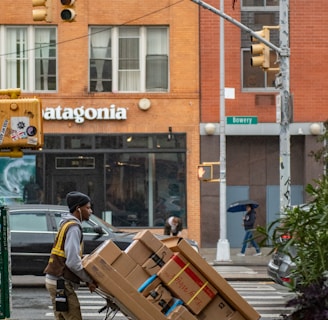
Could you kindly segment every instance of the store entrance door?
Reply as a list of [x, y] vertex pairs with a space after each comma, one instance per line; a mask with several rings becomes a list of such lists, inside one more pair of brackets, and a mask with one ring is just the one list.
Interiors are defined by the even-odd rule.
[[73, 191], [78, 191], [88, 195], [91, 199], [93, 207], [93, 213], [98, 216], [101, 217], [105, 207], [104, 204], [103, 177], [98, 175], [92, 174], [87, 174], [81, 170], [78, 174], [73, 174], [69, 173], [63, 174], [56, 174], [52, 176], [51, 186], [52, 192], [50, 193], [52, 197], [51, 203], [57, 204], [66, 205], [66, 200], [65, 198], [67, 193]]

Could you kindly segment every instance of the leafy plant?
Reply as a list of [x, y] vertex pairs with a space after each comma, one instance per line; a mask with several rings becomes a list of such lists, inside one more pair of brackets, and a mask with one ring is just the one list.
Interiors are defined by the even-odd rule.
[[[294, 309], [290, 315], [281, 315], [281, 319], [288, 320], [324, 320], [328, 319], [328, 177], [325, 172], [321, 178], [306, 186], [306, 190], [311, 200], [306, 206], [298, 206], [286, 209], [280, 217], [266, 228], [258, 227], [257, 230], [262, 236], [261, 246], [269, 240], [274, 244], [273, 250], [279, 250], [289, 255], [295, 266], [292, 277], [295, 281], [290, 286], [291, 290], [295, 292], [296, 296], [287, 303], [286, 307], [293, 307]], [[323, 144], [319, 150], [310, 152], [310, 156], [316, 161], [326, 166], [328, 165], [328, 149], [327, 145], [328, 135], [328, 120], [324, 124], [325, 131], [317, 140]], [[288, 235], [290, 240], [284, 241], [279, 241], [281, 235]], [[296, 249], [296, 253], [291, 255], [295, 250], [289, 250], [292, 248]]]
[[[287, 307], [294, 307], [293, 312], [289, 315], [284, 315], [282, 319], [289, 320], [319, 320], [328, 319], [328, 281], [326, 277], [328, 273], [328, 178], [324, 174], [321, 179], [315, 181], [315, 185], [307, 184], [306, 191], [311, 197], [312, 201], [305, 206], [298, 206], [286, 209], [283, 215], [268, 226], [268, 231], [263, 228], [258, 228], [257, 231], [266, 237], [263, 242], [270, 238], [275, 244], [275, 248], [289, 255], [295, 264], [292, 277], [295, 281], [290, 286], [291, 290], [296, 293], [296, 297], [287, 303]], [[277, 241], [281, 235], [290, 235], [289, 240], [282, 242]], [[295, 247], [297, 255], [291, 255], [291, 247]]]

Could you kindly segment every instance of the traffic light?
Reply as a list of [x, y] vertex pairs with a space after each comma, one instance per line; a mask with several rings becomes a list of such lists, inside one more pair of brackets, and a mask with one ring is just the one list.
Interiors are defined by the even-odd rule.
[[41, 21], [52, 22], [52, 0], [32, 0], [32, 7], [37, 7], [37, 8], [32, 10], [33, 20], [36, 21]]
[[36, 98], [21, 98], [17, 99], [0, 99], [0, 149], [19, 150], [22, 148], [33, 149], [39, 150], [43, 145], [44, 138], [43, 137], [42, 114], [42, 106], [40, 100]]
[[208, 181], [213, 179], [213, 167], [212, 165], [208, 165], [202, 164], [203, 165], [198, 165], [197, 176], [198, 174], [198, 179], [202, 181]]
[[74, 8], [75, 0], [60, 0], [62, 5], [63, 5], [63, 9], [61, 11], [61, 18], [62, 20], [67, 22], [71, 22], [75, 19], [76, 15], [75, 9]]
[[[251, 55], [252, 53], [251, 62], [251, 66], [256, 67], [260, 67], [265, 70], [266, 70], [270, 68], [270, 48], [256, 38], [255, 37], [251, 37], [251, 41], [254, 42], [259, 42], [251, 45]], [[270, 30], [267, 28], [263, 28], [262, 30], [255, 32], [255, 33], [263, 38], [269, 42], [270, 40]]]

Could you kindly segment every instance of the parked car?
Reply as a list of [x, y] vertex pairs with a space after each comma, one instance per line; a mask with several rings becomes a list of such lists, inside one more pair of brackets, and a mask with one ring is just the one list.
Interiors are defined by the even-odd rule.
[[[272, 255], [267, 267], [267, 272], [269, 277], [276, 283], [281, 285], [285, 285], [290, 284], [293, 279], [292, 271], [295, 269], [295, 264], [292, 260], [292, 258], [296, 257], [297, 252], [295, 246], [291, 246], [288, 248], [288, 252], [284, 252], [280, 249], [276, 248]], [[290, 235], [280, 235], [279, 241], [283, 243], [290, 239]]]
[[[64, 215], [70, 214], [66, 206], [32, 204], [30, 205], [18, 205], [9, 207], [9, 221], [11, 240], [11, 270], [13, 275], [42, 275], [49, 258], [51, 249], [57, 232], [60, 221]], [[90, 253], [105, 240], [110, 239], [114, 241], [118, 246], [122, 250], [126, 249], [133, 240], [135, 233], [124, 232], [111, 225], [94, 215], [92, 215], [88, 221], [83, 221], [82, 225], [84, 244], [84, 254]], [[192, 240], [186, 239], [194, 248], [198, 251], [198, 243]], [[155, 235], [160, 239], [166, 237], [162, 235]]]
[[[296, 287], [300, 279], [295, 279], [293, 272], [296, 266], [293, 260], [297, 257], [297, 243], [292, 245], [288, 246], [288, 251], [282, 251], [281, 246], [277, 246], [270, 259], [267, 268], [267, 273], [270, 278], [275, 282], [282, 285], [286, 285], [291, 283], [293, 281]], [[300, 204], [292, 207], [293, 209], [298, 208], [304, 211], [308, 211], [312, 208], [310, 204]], [[291, 239], [291, 236], [288, 234], [282, 234], [278, 239], [281, 245], [285, 243]]]

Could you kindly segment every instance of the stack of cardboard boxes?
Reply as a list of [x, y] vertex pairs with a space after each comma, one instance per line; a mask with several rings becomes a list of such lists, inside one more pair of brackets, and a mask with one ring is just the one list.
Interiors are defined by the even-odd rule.
[[111, 297], [124, 309], [126, 314], [135, 319], [144, 320], [162, 319], [181, 320], [258, 320], [260, 316], [188, 243], [181, 238], [174, 237], [159, 241], [148, 229], [136, 235], [133, 242], [125, 251], [121, 251], [112, 241], [106, 241], [88, 256], [83, 259], [83, 266], [90, 275], [98, 284], [100, 289]]

